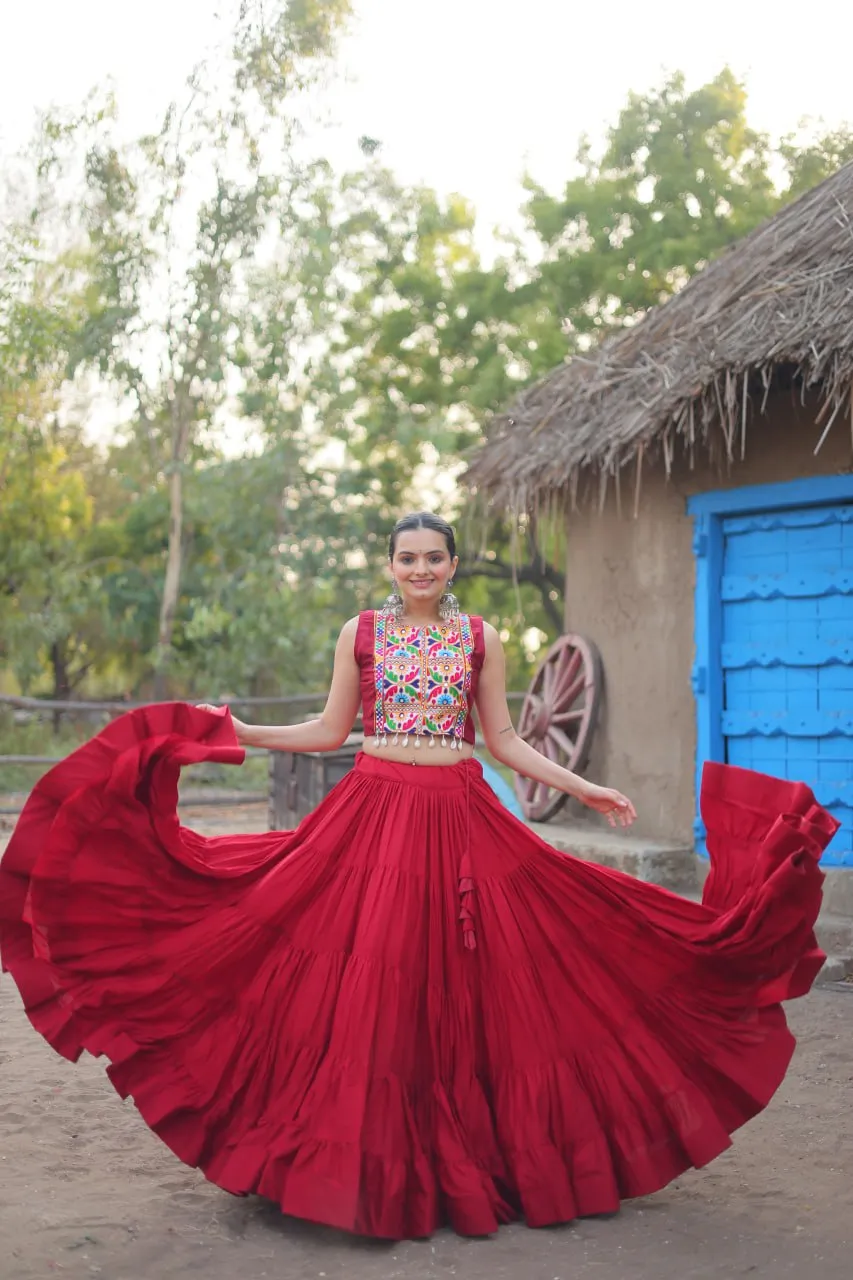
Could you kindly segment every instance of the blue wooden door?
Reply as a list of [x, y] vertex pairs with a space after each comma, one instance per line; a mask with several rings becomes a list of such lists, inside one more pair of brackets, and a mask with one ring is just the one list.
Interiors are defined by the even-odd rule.
[[843, 825], [824, 857], [824, 864], [853, 866], [853, 503], [723, 517], [721, 652], [723, 685], [722, 730], [727, 762], [809, 783], [819, 800]]

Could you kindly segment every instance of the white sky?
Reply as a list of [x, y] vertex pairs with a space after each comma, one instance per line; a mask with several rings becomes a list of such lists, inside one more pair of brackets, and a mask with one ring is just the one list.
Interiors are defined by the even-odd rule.
[[[526, 166], [554, 191], [566, 177], [581, 132], [598, 135], [615, 117], [629, 90], [642, 91], [658, 82], [664, 70], [684, 70], [692, 87], [713, 76], [726, 62], [749, 82], [751, 123], [776, 135], [795, 129], [803, 116], [822, 117], [832, 126], [853, 118], [850, 66], [851, 7], [846, 0], [813, 0], [806, 5], [788, 0], [719, 0], [711, 6], [661, 0], [602, 0], [594, 5], [558, 0], [357, 0], [358, 23], [343, 52], [349, 82], [336, 90], [330, 109], [340, 125], [317, 138], [317, 147], [342, 166], [357, 160], [356, 141], [363, 133], [383, 140], [383, 157], [404, 181], [425, 181], [442, 192], [459, 190], [475, 202], [486, 229], [512, 220], [520, 201], [518, 180]], [[35, 110], [52, 102], [75, 103], [94, 85], [113, 78], [128, 132], [152, 127], [210, 41], [223, 33], [215, 12], [230, 0], [148, 0], [131, 6], [118, 0], [0, 0], [0, 153], [17, 147], [28, 135]]]

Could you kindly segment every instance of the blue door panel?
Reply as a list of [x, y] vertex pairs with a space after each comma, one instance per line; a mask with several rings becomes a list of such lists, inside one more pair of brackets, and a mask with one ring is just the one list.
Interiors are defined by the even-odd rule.
[[722, 670], [721, 726], [725, 757], [732, 764], [806, 782], [842, 826], [824, 857], [827, 864], [853, 865], [853, 502], [724, 517], [722, 525], [720, 658]]

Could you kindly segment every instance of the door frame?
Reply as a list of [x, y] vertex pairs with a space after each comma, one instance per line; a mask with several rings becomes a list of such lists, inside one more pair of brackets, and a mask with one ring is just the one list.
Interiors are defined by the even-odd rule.
[[722, 729], [723, 679], [721, 655], [722, 633], [721, 583], [723, 560], [723, 519], [729, 515], [763, 513], [793, 507], [803, 508], [853, 501], [853, 474], [811, 477], [784, 482], [705, 492], [687, 499], [687, 513], [693, 520], [693, 549], [695, 565], [694, 622], [694, 659], [691, 676], [696, 712], [695, 811], [694, 832], [696, 852], [706, 858], [705, 831], [699, 810], [702, 771], [705, 761], [723, 762], [725, 750]]

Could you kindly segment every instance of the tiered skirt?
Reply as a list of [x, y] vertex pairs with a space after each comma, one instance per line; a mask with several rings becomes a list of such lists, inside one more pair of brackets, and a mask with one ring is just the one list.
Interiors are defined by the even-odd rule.
[[358, 757], [356, 766], [296, 831], [206, 838], [181, 826], [176, 813], [180, 767], [200, 760], [241, 761], [230, 718], [171, 703], [123, 716], [45, 776], [30, 797], [0, 867], [0, 952], [36, 1029], [64, 1056], [106, 1055], [110, 1081], [176, 1155], [230, 1193], [267, 1196], [289, 1214], [377, 1237], [423, 1237], [445, 1222], [462, 1234], [485, 1234], [517, 1216], [536, 1226], [614, 1211], [622, 1199], [656, 1191], [689, 1167], [705, 1165], [729, 1145], [730, 1134], [767, 1104], [783, 1077], [795, 1045], [779, 1002], [806, 992], [824, 960], [812, 934], [821, 899], [820, 854], [837, 827], [806, 787], [723, 766], [707, 766], [701, 800], [713, 865], [701, 904], [555, 850], [501, 806], [473, 760], [426, 768]]

